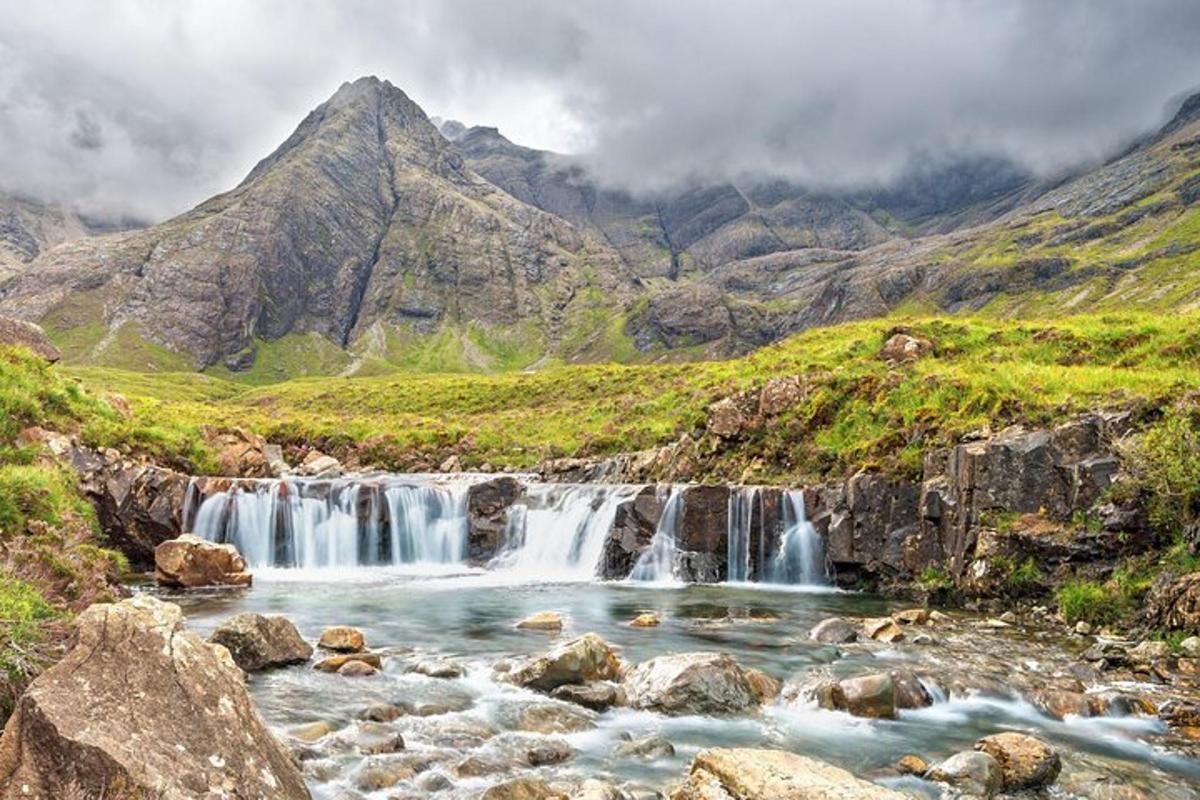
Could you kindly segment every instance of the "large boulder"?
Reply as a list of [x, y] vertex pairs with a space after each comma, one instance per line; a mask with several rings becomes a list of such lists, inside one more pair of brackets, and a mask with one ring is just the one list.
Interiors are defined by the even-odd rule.
[[305, 662], [312, 656], [313, 648], [301, 635], [293, 623], [283, 616], [241, 613], [223, 622], [210, 636], [209, 641], [225, 647], [239, 667], [248, 672]]
[[879, 673], [852, 678], [845, 679], [834, 684], [829, 695], [834, 709], [846, 711], [855, 716], [880, 719], [891, 719], [896, 717], [895, 685], [891, 675], [887, 673]]
[[665, 506], [668, 494], [656, 486], [647, 486], [634, 497], [619, 504], [616, 508], [610, 533], [606, 539], [598, 572], [602, 579], [623, 579], [629, 576], [641, 555], [650, 545]]
[[175, 539], [161, 543], [155, 549], [155, 579], [160, 585], [178, 588], [190, 588], [212, 586], [249, 586], [252, 580], [251, 575], [247, 570], [245, 561], [232, 544], [216, 544], [191, 534], [185, 534]]
[[718, 748], [701, 751], [693, 760], [689, 774], [685, 781], [670, 794], [670, 800], [904, 800], [906, 795], [857, 778], [845, 770], [822, 761], [779, 750]]
[[503, 476], [485, 482], [472, 485], [468, 491], [467, 507], [468, 517], [468, 555], [472, 561], [484, 562], [494, 557], [504, 544], [509, 509], [524, 493], [524, 487], [516, 478]]
[[542, 656], [518, 665], [509, 673], [509, 679], [516, 684], [539, 691], [549, 692], [561, 686], [619, 679], [621, 668], [620, 661], [611, 646], [595, 633], [588, 633], [581, 636], [559, 644]]
[[1006, 791], [1015, 791], [1039, 788], [1053, 783], [1061, 769], [1060, 757], [1050, 745], [1038, 738], [1017, 732], [1003, 732], [979, 739], [974, 748], [993, 757], [999, 765], [1003, 776], [1003, 786]]
[[944, 783], [968, 795], [982, 797], [991, 797], [1003, 788], [1003, 772], [998, 762], [989, 753], [974, 751], [964, 751], [956, 754], [931, 768], [926, 775], [929, 780]]
[[729, 714], [743, 712], [759, 705], [762, 698], [757, 682], [728, 654], [701, 652], [660, 656], [638, 665], [627, 676], [624, 683], [628, 704], [634, 708], [651, 710], [672, 715], [695, 714]]
[[1155, 580], [1147, 603], [1146, 614], [1149, 624], [1154, 627], [1169, 630], [1200, 631], [1200, 570], [1176, 578], [1168, 572], [1164, 572]]
[[55, 363], [61, 359], [61, 353], [46, 335], [42, 328], [36, 324], [8, 317], [0, 316], [0, 346], [9, 346], [24, 347], [43, 359], [51, 363]]
[[180, 609], [145, 594], [120, 603], [92, 606], [77, 618], [78, 641], [64, 659], [37, 678], [18, 702], [0, 740], [0, 798], [106, 797], [117, 786], [130, 796], [160, 797], [169, 800], [202, 797], [236, 797], [248, 800], [289, 800], [310, 797], [300, 771], [260, 718], [245, 687], [242, 673], [223, 647], [207, 644], [185, 627]]

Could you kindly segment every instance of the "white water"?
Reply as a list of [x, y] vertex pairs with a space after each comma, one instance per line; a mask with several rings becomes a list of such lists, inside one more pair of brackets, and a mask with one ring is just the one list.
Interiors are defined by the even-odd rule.
[[803, 490], [785, 491], [782, 497], [783, 529], [779, 547], [774, 557], [766, 567], [766, 577], [768, 582], [812, 586], [829, 584], [829, 578], [823, 544], [821, 538], [807, 518]]
[[683, 487], [673, 486], [665, 489], [660, 486], [657, 490], [660, 494], [665, 490], [669, 493], [650, 545], [639, 557], [630, 575], [630, 580], [648, 582], [676, 582], [675, 567], [679, 518], [683, 503]]
[[727, 544], [727, 580], [732, 583], [749, 581], [751, 577], [751, 549], [753, 545], [753, 525], [756, 507], [759, 512], [758, 519], [758, 544], [760, 552], [759, 564], [763, 564], [762, 551], [764, 544], [763, 517], [761, 505], [761, 494], [758, 487], [739, 487], [731, 490], [728, 503]]

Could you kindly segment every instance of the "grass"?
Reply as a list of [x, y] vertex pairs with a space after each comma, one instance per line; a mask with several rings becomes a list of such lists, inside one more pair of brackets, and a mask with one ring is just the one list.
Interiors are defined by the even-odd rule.
[[43, 649], [48, 637], [47, 625], [61, 616], [61, 612], [45, 599], [35, 587], [21, 580], [0, 573], [0, 641], [5, 642], [0, 648], [0, 718], [6, 718], [11, 711], [19, 690], [41, 666], [47, 656]]
[[1096, 625], [1112, 624], [1121, 618], [1126, 612], [1119, 594], [1110, 587], [1092, 581], [1082, 580], [1074, 580], [1063, 584], [1056, 591], [1055, 596], [1061, 617], [1070, 625], [1081, 621]]

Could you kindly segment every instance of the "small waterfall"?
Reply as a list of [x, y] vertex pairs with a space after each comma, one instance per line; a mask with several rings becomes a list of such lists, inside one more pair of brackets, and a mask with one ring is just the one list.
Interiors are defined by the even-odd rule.
[[767, 579], [773, 583], [804, 585], [828, 585], [828, 574], [822, 539], [806, 518], [804, 495], [802, 489], [784, 492], [782, 499], [783, 519], [784, 528], [779, 547], [767, 570]]
[[530, 484], [520, 501], [509, 509], [505, 546], [492, 562], [493, 567], [510, 571], [516, 575], [542, 580], [589, 580], [595, 577], [606, 538], [611, 530], [617, 507], [634, 496], [642, 487], [623, 485], [548, 485]]
[[[660, 518], [649, 546], [639, 557], [630, 575], [630, 580], [652, 582], [669, 582], [675, 580], [675, 566], [679, 517], [683, 504], [683, 488], [676, 486], [671, 486]], [[660, 497], [664, 487], [659, 487]]]
[[731, 489], [728, 504], [727, 543], [727, 581], [732, 583], [749, 581], [752, 573], [751, 557], [753, 526], [757, 509], [759, 558], [757, 563], [761, 565], [764, 560], [765, 537], [763, 533], [764, 518], [760, 487], [740, 487]]
[[390, 551], [393, 563], [460, 563], [466, 558], [468, 521], [467, 508], [467, 487], [462, 485], [440, 486], [403, 486], [387, 487], [384, 493], [388, 507]]

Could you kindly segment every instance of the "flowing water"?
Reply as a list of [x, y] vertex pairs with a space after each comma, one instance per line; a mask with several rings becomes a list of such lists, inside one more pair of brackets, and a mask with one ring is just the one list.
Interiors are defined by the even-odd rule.
[[[1058, 747], [1065, 761], [1057, 796], [1197, 798], [1200, 763], [1162, 747], [1163, 725], [1153, 718], [1108, 717], [1054, 721], [1002, 686], [952, 694], [931, 683], [938, 703], [888, 722], [815, 709], [808, 701], [783, 699], [756, 714], [729, 718], [677, 717], [620, 709], [604, 712], [584, 731], [550, 737], [567, 740], [575, 754], [563, 764], [533, 768], [517, 765], [512, 753], [545, 736], [520, 730], [521, 709], [557, 702], [493, 679], [494, 662], [545, 652], [557, 635], [517, 630], [513, 623], [537, 611], [556, 610], [567, 620], [562, 637], [593, 631], [621, 649], [623, 659], [633, 664], [666, 653], [720, 650], [786, 681], [802, 683], [817, 672], [846, 676], [896, 667], [944, 668], [945, 674], [970, 677], [977, 667], [958, 655], [912, 645], [839, 650], [811, 642], [806, 632], [827, 616], [875, 616], [889, 610], [882, 599], [821, 587], [826, 571], [819, 538], [805, 521], [802, 494], [786, 494], [784, 528], [778, 555], [758, 559], [771, 583], [686, 586], [672, 580], [681, 492], [670, 488], [659, 528], [628, 581], [600, 582], [592, 577], [617, 506], [641, 487], [533, 486], [510, 517], [502, 551], [487, 567], [466, 565], [465, 488], [395, 477], [378, 482], [379, 492], [348, 482], [318, 495], [310, 486], [267, 483], [207, 500], [195, 510], [195, 530], [239, 544], [255, 568], [255, 585], [247, 590], [174, 593], [193, 627], [205, 635], [234, 612], [285, 614], [313, 641], [328, 624], [361, 627], [371, 646], [391, 653], [382, 675], [359, 680], [324, 674], [303, 665], [252, 675], [249, 686], [267, 722], [281, 731], [322, 719], [338, 730], [304, 751], [306, 773], [315, 798], [474, 797], [496, 780], [526, 774], [549, 779], [588, 776], [662, 791], [678, 780], [697, 751], [708, 746], [775, 746], [814, 756], [921, 796], [937, 797], [934, 785], [887, 770], [904, 753], [916, 753], [932, 762], [969, 747], [982, 735], [1008, 729], [1035, 731]], [[391, 725], [404, 735], [407, 756], [426, 755], [433, 766], [391, 788], [372, 792], [357, 790], [369, 762], [352, 745], [365, 724], [356, 721], [357, 712], [374, 702], [436, 704], [444, 714], [403, 716]], [[1036, 683], [1053, 658], [1070, 663], [1058, 643], [1009, 631], [980, 628], [977, 649], [992, 668]], [[676, 755], [649, 761], [613, 753], [623, 737], [659, 734], [674, 744]], [[405, 669], [412, 658], [454, 659], [466, 668], [458, 679], [432, 679]], [[760, 540], [739, 510], [730, 523], [731, 561]], [[466, 756], [508, 764], [499, 774], [459, 776], [453, 766]], [[627, 621], [647, 610], [661, 615], [661, 627], [631, 628]], [[738, 493], [736, 503], [752, 508], [754, 493]], [[749, 574], [730, 569], [736, 582]], [[1130, 792], [1103, 794], [1098, 787]]]

